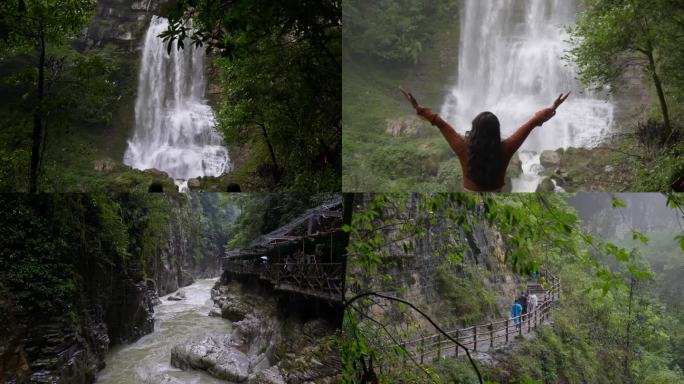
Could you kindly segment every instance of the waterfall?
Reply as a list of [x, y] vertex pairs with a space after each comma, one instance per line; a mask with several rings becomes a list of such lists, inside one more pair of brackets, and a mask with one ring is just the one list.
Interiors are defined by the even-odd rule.
[[135, 129], [124, 156], [124, 163], [136, 169], [143, 169], [155, 168], [165, 172], [173, 178], [182, 191], [187, 189], [187, 179], [203, 176], [218, 176], [231, 169], [227, 149], [223, 145], [223, 138], [215, 129], [216, 122], [211, 108], [204, 98], [206, 85], [205, 72], [205, 52], [203, 48], [197, 48], [189, 41], [184, 42], [185, 48], [179, 51], [174, 44], [169, 55], [166, 45], [158, 35], [167, 29], [169, 23], [166, 19], [154, 16], [145, 35], [135, 110]]
[[523, 167], [523, 175], [513, 181], [513, 190], [519, 192], [534, 191], [541, 180], [541, 151], [572, 147], [590, 148], [599, 144], [606, 136], [613, 124], [613, 105], [582, 88], [575, 79], [576, 69], [561, 59], [569, 47], [565, 41], [569, 38], [563, 26], [573, 24], [578, 7], [575, 0], [465, 0], [461, 16], [461, 27], [457, 84], [450, 89], [440, 114], [461, 133], [470, 130], [472, 119], [481, 111], [491, 111], [500, 118], [503, 139], [511, 134], [537, 111], [550, 105], [561, 92], [574, 92], [552, 120], [535, 129], [519, 152]]

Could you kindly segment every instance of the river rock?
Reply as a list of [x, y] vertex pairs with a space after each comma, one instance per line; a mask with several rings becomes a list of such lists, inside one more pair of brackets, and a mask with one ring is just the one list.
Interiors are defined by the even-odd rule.
[[544, 178], [543, 180], [538, 187], [537, 186], [536, 192], [554, 192], [555, 190], [555, 186], [553, 182], [550, 178]]
[[192, 178], [190, 179], [189, 179], [187, 184], [190, 191], [197, 191], [201, 188], [201, 184], [199, 179], [197, 178]]
[[151, 376], [146, 376], [143, 382], [146, 384], [184, 384], [185, 382], [175, 378], [166, 374], [161, 374], [163, 375]]
[[224, 299], [220, 301], [220, 305], [222, 317], [235, 322], [243, 320], [252, 310], [252, 307], [246, 303], [234, 297], [229, 296]]
[[189, 368], [203, 370], [220, 379], [238, 383], [246, 381], [249, 375], [249, 359], [246, 355], [231, 344], [231, 338], [226, 336], [222, 338], [208, 337], [194, 340], [178, 345], [174, 346], [171, 352], [171, 365], [181, 369], [187, 369]]
[[559, 153], [555, 151], [544, 151], [540, 156], [540, 164], [546, 168], [553, 168], [559, 165], [561, 161], [561, 157]]
[[171, 295], [166, 299], [169, 301], [180, 301], [185, 299], [186, 297], [185, 292], [182, 290], [180, 290], [175, 293], [176, 294]]

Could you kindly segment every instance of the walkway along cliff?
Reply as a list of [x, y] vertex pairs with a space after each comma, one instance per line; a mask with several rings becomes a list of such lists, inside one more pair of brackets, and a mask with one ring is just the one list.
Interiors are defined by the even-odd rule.
[[345, 253], [348, 236], [342, 229], [343, 217], [343, 204], [341, 196], [308, 210], [285, 225], [254, 240], [244, 248], [227, 251], [223, 260], [223, 274], [210, 293], [215, 305], [209, 315], [229, 319], [231, 330], [229, 334], [208, 336], [189, 340], [174, 347], [171, 353], [171, 365], [185, 370], [190, 369], [203, 370], [215, 377], [233, 382], [245, 383], [336, 383], [340, 381], [341, 363], [336, 341], [341, 327]]

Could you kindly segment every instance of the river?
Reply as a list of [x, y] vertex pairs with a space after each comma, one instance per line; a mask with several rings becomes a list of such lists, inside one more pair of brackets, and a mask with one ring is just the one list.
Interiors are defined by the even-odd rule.
[[210, 317], [208, 314], [213, 304], [209, 294], [217, 278], [197, 280], [193, 285], [182, 288], [186, 294], [186, 299], [182, 301], [167, 301], [168, 295], [161, 298], [161, 304], [155, 306], [155, 331], [143, 337], [134, 343], [113, 348], [106, 359], [106, 368], [100, 372], [97, 384], [112, 384], [165, 383], [169, 384], [182, 383], [191, 383], [225, 384], [226, 381], [219, 380], [201, 371], [182, 371], [170, 365], [171, 348], [187, 339], [205, 335], [219, 335], [231, 332], [231, 324], [228, 320], [218, 317]]

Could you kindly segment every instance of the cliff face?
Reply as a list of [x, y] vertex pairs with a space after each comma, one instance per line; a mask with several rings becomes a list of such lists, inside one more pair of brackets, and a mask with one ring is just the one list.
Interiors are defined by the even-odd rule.
[[150, 16], [159, 12], [160, 0], [142, 0], [138, 1], [124, 0], [98, 0], [96, 11], [88, 27], [84, 37], [76, 42], [77, 46], [88, 49], [93, 48], [102, 48], [108, 44], [112, 44], [124, 52], [135, 52], [139, 49], [141, 39], [145, 31]]
[[[349, 285], [352, 290], [388, 292], [408, 300], [427, 311], [436, 320], [445, 327], [464, 326], [501, 318], [506, 312], [521, 286], [522, 281], [506, 264], [506, 250], [502, 235], [497, 229], [486, 224], [485, 219], [469, 224], [471, 231], [464, 231], [463, 226], [446, 217], [437, 215], [433, 220], [423, 222], [424, 233], [407, 237], [412, 239], [410, 246], [406, 240], [406, 234], [396, 230], [383, 231], [385, 241], [378, 254], [382, 254], [383, 262], [377, 275], [386, 275], [385, 279], [366, 279], [352, 260], [348, 267]], [[404, 212], [398, 217], [395, 210], [382, 216], [375, 224], [376, 229], [397, 219], [417, 224], [429, 209], [420, 203], [421, 196], [413, 195], [406, 204]], [[393, 316], [391, 309], [383, 316]], [[416, 316], [416, 322], [424, 322], [422, 318]]]

